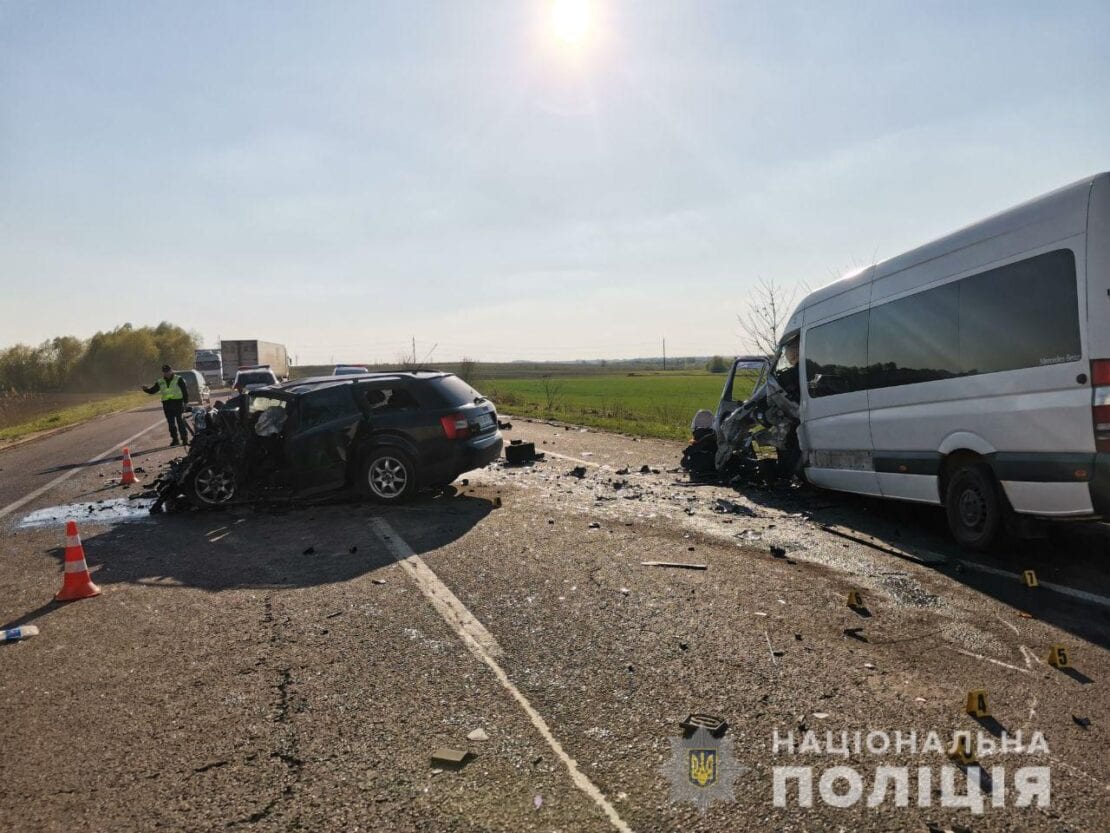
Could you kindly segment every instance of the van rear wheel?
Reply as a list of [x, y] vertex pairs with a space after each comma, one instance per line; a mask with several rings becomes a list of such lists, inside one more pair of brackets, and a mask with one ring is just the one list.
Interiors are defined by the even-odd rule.
[[978, 551], [989, 549], [997, 540], [1002, 529], [1004, 508], [990, 468], [982, 463], [969, 463], [959, 467], [950, 478], [945, 497], [946, 512], [949, 527], [956, 541], [963, 547]]

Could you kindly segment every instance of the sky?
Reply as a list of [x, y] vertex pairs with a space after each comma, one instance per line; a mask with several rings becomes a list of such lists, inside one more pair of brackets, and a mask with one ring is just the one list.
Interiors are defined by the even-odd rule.
[[669, 356], [746, 352], [739, 324], [759, 280], [816, 288], [849, 269], [892, 256], [1007, 207], [1110, 166], [1110, 3], [934, 2], [762, 3], [722, 0], [504, 0], [405, 0], [401, 2], [0, 2], [0, 346], [168, 320], [200, 333], [204, 339], [259, 338], [284, 343], [299, 363], [393, 361], [413, 349], [428, 360], [584, 359], [658, 356], [665, 337]]

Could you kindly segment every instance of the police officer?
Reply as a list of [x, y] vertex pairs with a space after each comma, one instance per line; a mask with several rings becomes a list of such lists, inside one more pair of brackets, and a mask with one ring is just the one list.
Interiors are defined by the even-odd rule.
[[163, 409], [168, 425], [171, 438], [171, 446], [179, 446], [179, 431], [181, 444], [188, 445], [188, 434], [183, 414], [185, 403], [189, 400], [187, 384], [182, 377], [174, 373], [170, 365], [162, 365], [162, 376], [150, 387], [142, 386], [141, 389], [148, 394], [160, 393]]

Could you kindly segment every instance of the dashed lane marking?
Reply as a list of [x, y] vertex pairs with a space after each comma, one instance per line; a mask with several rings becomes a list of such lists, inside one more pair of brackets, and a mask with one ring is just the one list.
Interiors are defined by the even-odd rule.
[[631, 829], [600, 790], [579, 768], [575, 760], [566, 753], [546, 722], [508, 677], [495, 658], [504, 654], [488, 631], [384, 519], [374, 517], [370, 523], [393, 557], [408, 574], [474, 656], [489, 667], [499, 682], [517, 702], [540, 734], [568, 771], [575, 786], [592, 799], [604, 813], [614, 828], [624, 833], [632, 833]]
[[160, 419], [151, 425], [96, 456], [86, 461], [83, 465], [72, 468], [21, 498], [0, 509], [0, 518], [4, 517], [37, 498], [76, 474], [86, 466], [99, 462], [114, 452], [129, 445], [142, 436], [163, 424], [164, 420]]

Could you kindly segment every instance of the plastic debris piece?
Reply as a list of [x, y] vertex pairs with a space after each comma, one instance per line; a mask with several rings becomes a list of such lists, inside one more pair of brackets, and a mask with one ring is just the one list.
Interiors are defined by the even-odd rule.
[[727, 732], [728, 724], [724, 719], [707, 713], [692, 713], [679, 724], [687, 736], [694, 734], [699, 728], [705, 729], [711, 736], [720, 738]]
[[442, 747], [435, 750], [431, 755], [431, 762], [433, 766], [438, 766], [444, 768], [459, 768], [469, 761], [472, 755], [469, 751], [459, 750], [446, 747]]
[[651, 561], [640, 562], [641, 566], [656, 567], [663, 567], [696, 570], [707, 570], [709, 565], [703, 564], [673, 562]]
[[24, 625], [24, 626], [12, 628], [0, 631], [0, 642], [16, 641], [38, 635], [40, 631], [38, 627], [34, 625]]

